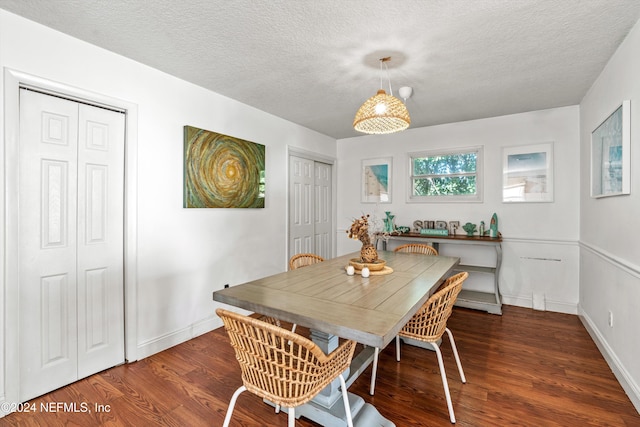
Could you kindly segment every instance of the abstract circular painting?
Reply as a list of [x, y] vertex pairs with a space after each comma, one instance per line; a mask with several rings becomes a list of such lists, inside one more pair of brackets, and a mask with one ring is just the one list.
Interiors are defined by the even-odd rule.
[[248, 141], [190, 126], [184, 126], [184, 208], [265, 208], [265, 146]]

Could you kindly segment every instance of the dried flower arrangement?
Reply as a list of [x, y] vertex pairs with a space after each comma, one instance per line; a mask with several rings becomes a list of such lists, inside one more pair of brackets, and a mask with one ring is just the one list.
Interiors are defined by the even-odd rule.
[[350, 228], [347, 232], [349, 238], [359, 240], [364, 244], [371, 244], [371, 240], [369, 234], [369, 220], [370, 214], [365, 214], [367, 215], [363, 215], [359, 218], [354, 219], [352, 224]]
[[354, 219], [350, 228], [347, 232], [349, 238], [360, 240], [362, 242], [361, 257], [362, 262], [367, 263], [375, 263], [378, 259], [378, 253], [371, 241], [369, 221], [370, 214], [363, 215], [359, 218]]

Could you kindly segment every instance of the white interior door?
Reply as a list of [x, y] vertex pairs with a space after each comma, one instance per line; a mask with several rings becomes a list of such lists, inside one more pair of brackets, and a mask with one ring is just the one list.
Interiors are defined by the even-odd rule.
[[77, 244], [78, 346], [78, 379], [124, 362], [124, 173], [124, 151], [125, 115], [121, 113], [79, 103], [78, 168], [78, 213]]
[[312, 206], [314, 199], [314, 162], [310, 160], [294, 156], [290, 156], [289, 165], [289, 257], [299, 253], [312, 253], [315, 251], [314, 233], [314, 223]]
[[21, 89], [20, 94], [19, 236], [20, 400], [27, 400], [124, 361], [123, 256], [124, 114], [27, 90]]
[[325, 258], [331, 258], [332, 241], [331, 236], [333, 226], [332, 219], [332, 165], [296, 156], [290, 156], [289, 165], [289, 257], [299, 253], [314, 253]]
[[327, 259], [331, 257], [332, 216], [331, 208], [332, 206], [332, 166], [324, 163], [315, 162], [314, 201], [314, 227], [315, 253]]

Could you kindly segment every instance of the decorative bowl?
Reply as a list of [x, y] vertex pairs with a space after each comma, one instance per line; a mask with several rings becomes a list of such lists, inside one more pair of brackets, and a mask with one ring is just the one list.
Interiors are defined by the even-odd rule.
[[362, 262], [361, 258], [354, 258], [349, 260], [349, 264], [357, 270], [361, 270], [365, 267], [369, 268], [370, 271], [378, 271], [383, 270], [386, 264], [386, 260], [379, 259], [372, 263], [368, 263]]

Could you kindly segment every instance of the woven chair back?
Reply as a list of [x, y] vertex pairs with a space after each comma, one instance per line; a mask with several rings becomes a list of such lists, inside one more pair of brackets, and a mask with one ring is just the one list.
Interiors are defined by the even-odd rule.
[[257, 318], [262, 321], [279, 327], [282, 325], [281, 324], [280, 320], [271, 316], [261, 315], [257, 317]]
[[432, 246], [426, 244], [418, 243], [408, 243], [410, 244], [405, 244], [398, 247], [394, 249], [395, 252], [410, 253], [422, 254], [429, 255], [438, 255], [438, 251]]
[[289, 261], [289, 270], [293, 270], [298, 268], [303, 267], [322, 262], [324, 261], [324, 258], [318, 255], [310, 253], [300, 253], [302, 254], [297, 254], [291, 257]]
[[349, 367], [355, 348], [355, 341], [345, 341], [329, 355], [325, 354], [314, 342], [290, 331], [260, 320], [222, 309], [217, 309], [216, 312], [223, 322], [235, 352], [236, 358], [240, 365], [243, 383], [247, 390], [262, 398], [284, 407], [296, 407], [309, 401]]
[[439, 340], [445, 332], [447, 321], [452, 313], [453, 306], [465, 280], [468, 276], [468, 272], [461, 272], [447, 279], [403, 328], [398, 335], [426, 342], [435, 342]]

